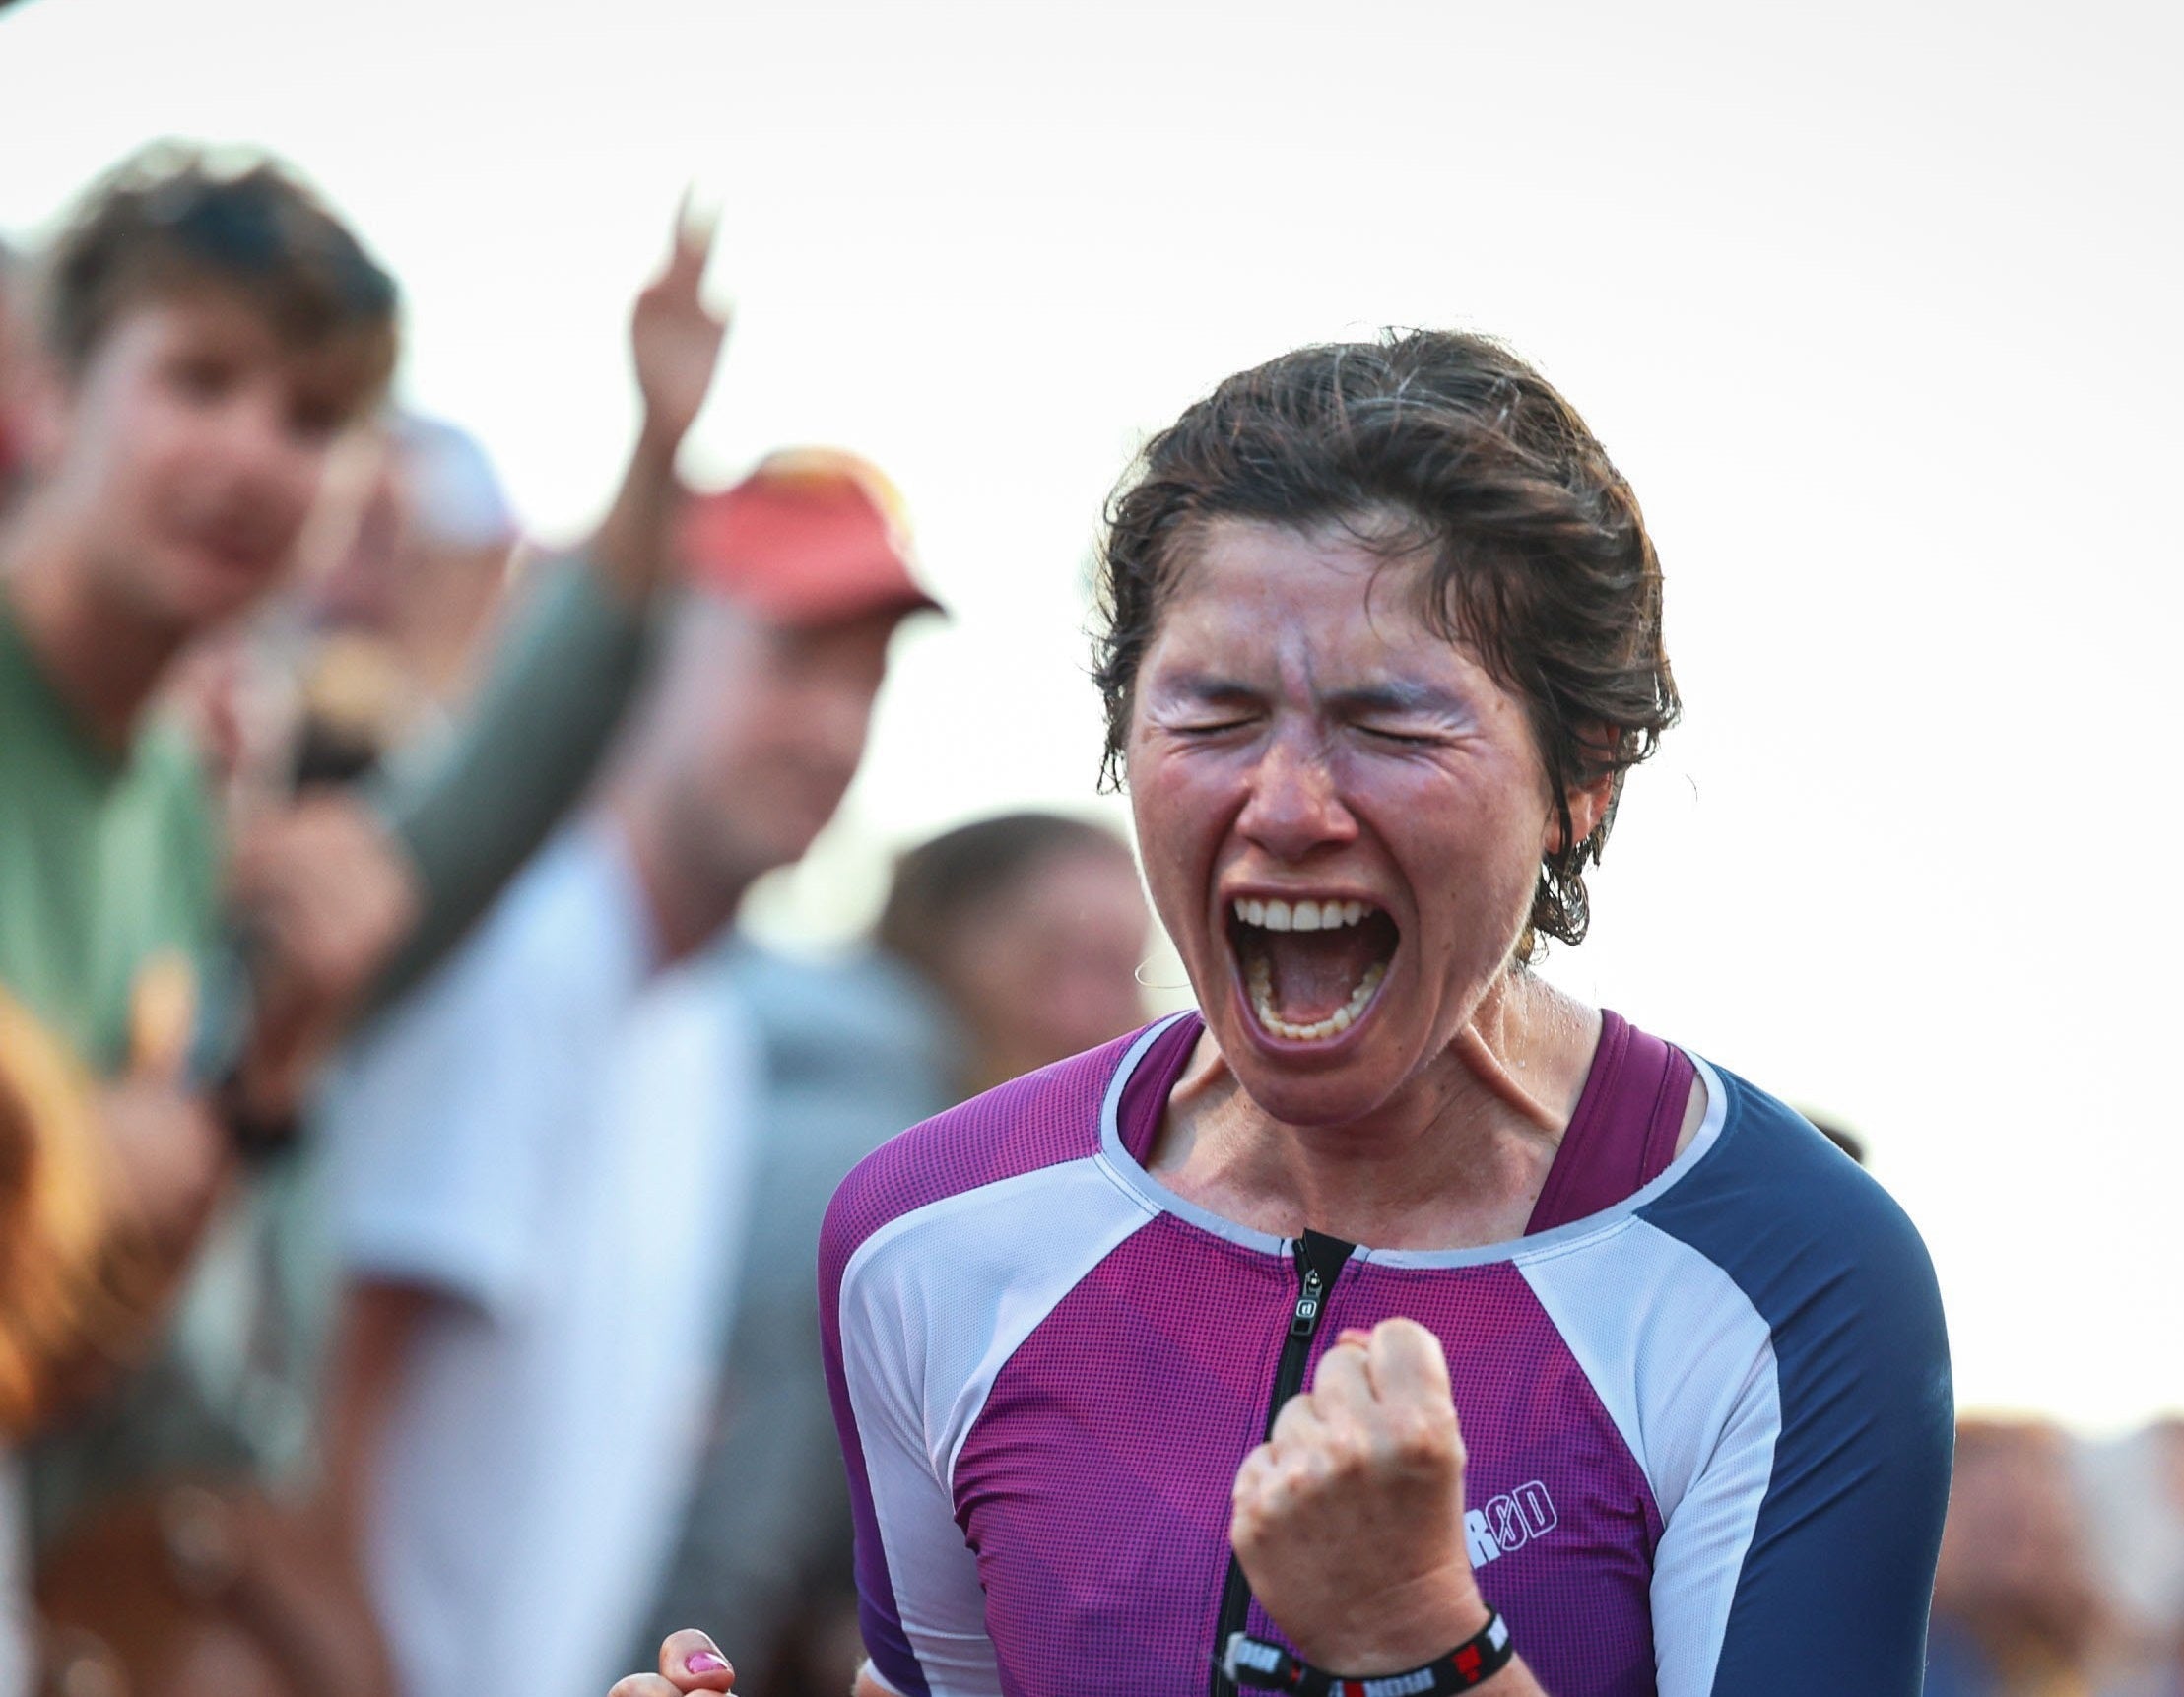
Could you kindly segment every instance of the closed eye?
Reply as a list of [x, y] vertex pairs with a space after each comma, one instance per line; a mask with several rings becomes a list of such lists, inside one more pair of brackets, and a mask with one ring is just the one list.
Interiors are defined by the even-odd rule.
[[1188, 736], [1216, 736], [1243, 729], [1255, 722], [1251, 719], [1239, 717], [1227, 719], [1180, 724], [1170, 728], [1178, 734]]
[[1358, 730], [1366, 736], [1383, 743], [1404, 747], [1425, 748], [1437, 746], [1445, 740], [1437, 735], [1400, 731], [1376, 726], [1358, 726]]

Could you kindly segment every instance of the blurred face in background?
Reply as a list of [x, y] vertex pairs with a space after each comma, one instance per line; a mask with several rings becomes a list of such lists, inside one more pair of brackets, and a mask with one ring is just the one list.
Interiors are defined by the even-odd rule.
[[835, 813], [862, 759], [898, 609], [812, 626], [777, 622], [754, 616], [720, 596], [694, 594], [680, 616], [654, 728], [670, 821], [680, 850], [728, 886], [737, 887], [801, 858]]
[[1109, 849], [1066, 848], [1045, 854], [959, 918], [938, 966], [946, 989], [969, 1028], [979, 1056], [979, 1087], [999, 1082], [1106, 1042], [1144, 1021], [1143, 993], [1136, 976], [1149, 943], [1150, 918], [1132, 857], [1119, 845]]
[[497, 605], [517, 539], [515, 521], [482, 449], [467, 434], [436, 421], [400, 416], [389, 428], [346, 444], [330, 478], [327, 501], [306, 547], [307, 615], [318, 629], [365, 635], [389, 643], [426, 684], [438, 687], [453, 663], [473, 645]]
[[2042, 1425], [1967, 1422], [1960, 1433], [1936, 1585], [1935, 1609], [1966, 1626], [2005, 1662], [2028, 1653], [2060, 1666], [2076, 1664], [2099, 1626], [2096, 1578], [2091, 1567], [2084, 1513], [2072, 1476], [2067, 1443], [2060, 1431]]
[[399, 606], [398, 586], [405, 575], [404, 555], [412, 528], [398, 456], [382, 431], [372, 431], [343, 445], [329, 470], [325, 503], [304, 542], [298, 584], [308, 620], [315, 628], [389, 636], [394, 629]]
[[364, 377], [350, 352], [290, 348], [247, 302], [210, 289], [174, 297], [149, 299], [123, 313], [78, 373], [36, 383], [24, 411], [32, 466], [44, 497], [76, 536], [103, 601], [131, 619], [182, 633], [218, 623], [257, 599], [285, 570], [320, 490], [330, 451], [359, 402]]

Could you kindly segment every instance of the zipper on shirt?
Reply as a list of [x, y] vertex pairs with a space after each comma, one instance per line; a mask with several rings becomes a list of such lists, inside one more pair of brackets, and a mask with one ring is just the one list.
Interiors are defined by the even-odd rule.
[[[1269, 1437], [1282, 1407], [1301, 1390], [1312, 1347], [1325, 1310], [1327, 1294], [1357, 1246], [1308, 1229], [1292, 1246], [1299, 1286], [1279, 1354], [1264, 1430]], [[1237, 1689], [1222, 1669], [1224, 1650], [1231, 1636], [1245, 1628], [1251, 1599], [1249, 1584], [1232, 1550], [1226, 1570], [1215, 1639], [1210, 1697], [1237, 1697]]]

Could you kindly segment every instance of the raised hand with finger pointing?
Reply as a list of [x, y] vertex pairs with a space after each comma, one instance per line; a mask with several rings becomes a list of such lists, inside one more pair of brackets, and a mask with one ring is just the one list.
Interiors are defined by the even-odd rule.
[[695, 211], [688, 194], [678, 212], [669, 257], [659, 274], [638, 296], [631, 317], [631, 346], [644, 413], [643, 445], [672, 457], [703, 405], [715, 373], [728, 327], [728, 316], [706, 304], [701, 288], [716, 229], [716, 220]]

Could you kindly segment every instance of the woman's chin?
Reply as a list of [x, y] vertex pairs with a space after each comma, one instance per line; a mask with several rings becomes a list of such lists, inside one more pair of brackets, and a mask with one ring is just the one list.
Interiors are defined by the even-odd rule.
[[1389, 1064], [1387, 1036], [1377, 1006], [1342, 1031], [1304, 1038], [1272, 1030], [1253, 1013], [1240, 991], [1227, 999], [1214, 1035], [1240, 1086], [1259, 1109], [1281, 1123], [1302, 1126], [1338, 1125], [1363, 1118], [1386, 1101], [1401, 1081]]

